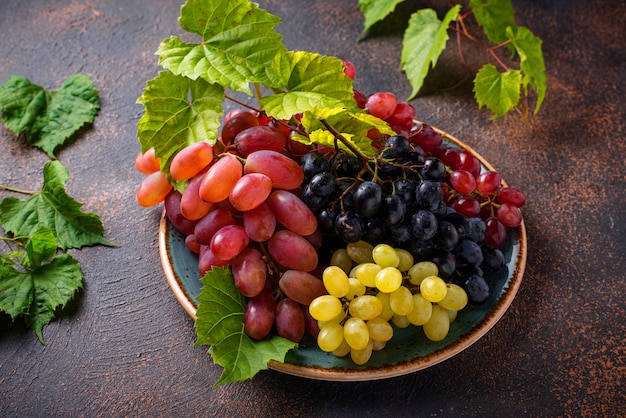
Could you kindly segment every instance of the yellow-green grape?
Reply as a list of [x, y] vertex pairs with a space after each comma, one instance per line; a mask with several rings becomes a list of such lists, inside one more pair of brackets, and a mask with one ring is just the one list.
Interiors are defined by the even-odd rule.
[[383, 309], [379, 317], [387, 321], [391, 320], [394, 314], [393, 310], [391, 309], [390, 302], [390, 294], [388, 293], [382, 292], [378, 292], [376, 296], [379, 300], [380, 299], [383, 305]]
[[352, 349], [360, 350], [366, 347], [370, 339], [368, 329], [366, 323], [361, 318], [349, 317], [344, 324], [343, 332], [343, 336]]
[[414, 306], [411, 312], [407, 314], [407, 318], [413, 325], [420, 326], [424, 325], [430, 318], [432, 313], [433, 306], [431, 302], [427, 301], [421, 294], [417, 293], [413, 295]]
[[355, 268], [354, 273], [356, 278], [367, 287], [376, 287], [376, 281], [375, 283], [377, 273], [382, 269], [378, 264], [374, 263], [364, 263], [359, 265]]
[[379, 317], [378, 318], [374, 318], [366, 322], [368, 328], [369, 334], [371, 339], [375, 341], [388, 341], [392, 338], [393, 334], [393, 327], [389, 323], [389, 322]]
[[348, 293], [344, 296], [349, 300], [351, 300], [357, 297], [364, 295], [366, 291], [366, 288], [358, 279], [350, 277], [349, 279], [350, 289]]
[[435, 303], [439, 302], [444, 299], [447, 293], [448, 288], [444, 280], [436, 276], [429, 276], [424, 278], [420, 284], [420, 292], [423, 297], [427, 300], [431, 302]]
[[413, 296], [410, 290], [405, 286], [401, 286], [395, 291], [390, 294], [390, 306], [394, 313], [405, 316], [406, 315], [413, 310], [414, 304]]
[[346, 249], [344, 248], [340, 248], [333, 252], [331, 257], [330, 264], [336, 266], [340, 267], [344, 272], [349, 273], [352, 267], [353, 261], [350, 257]]
[[366, 363], [371, 357], [373, 346], [373, 342], [370, 340], [363, 349], [352, 349], [350, 353], [351, 354], [351, 358], [354, 363], [358, 365], [362, 365]]
[[407, 317], [402, 315], [394, 314], [391, 321], [396, 327], [401, 328], [406, 328], [411, 324]]
[[448, 310], [447, 308], [447, 310], [449, 317], [450, 323], [454, 322], [454, 321], [457, 317], [458, 311], [454, 310]]
[[377, 273], [376, 278], [376, 287], [381, 291], [388, 293], [390, 293], [396, 290], [401, 286], [403, 277], [401, 272], [397, 268], [393, 267], [387, 267], [382, 269]]
[[374, 262], [383, 268], [390, 267], [396, 268], [398, 265], [400, 260], [398, 255], [395, 249], [391, 246], [387, 244], [379, 244], [374, 247], [372, 251], [372, 255]]
[[384, 341], [372, 340], [372, 350], [375, 351], [380, 351], [384, 349], [387, 343], [387, 341]]
[[363, 295], [358, 297], [357, 297], [350, 301], [348, 309], [351, 316], [367, 321], [380, 315], [383, 309], [382, 301], [375, 296], [371, 295]]
[[331, 352], [338, 348], [341, 344], [344, 339], [343, 330], [343, 326], [338, 323], [334, 322], [328, 322], [325, 326], [321, 328], [317, 338], [317, 342], [320, 349], [326, 352]]
[[324, 269], [322, 276], [323, 282], [326, 289], [330, 295], [340, 298], [344, 296], [349, 292], [350, 288], [350, 284], [346, 272], [337, 266], [329, 266]]
[[422, 261], [415, 264], [410, 268], [408, 272], [409, 278], [410, 283], [414, 285], [420, 285], [421, 281], [425, 278], [431, 276], [438, 276], [439, 271], [437, 265], [430, 261]]
[[327, 323], [330, 322], [334, 322], [338, 323], [342, 322], [345, 318], [346, 316], [346, 312], [342, 309], [340, 313], [335, 317], [327, 321], [322, 321], [318, 320], [317, 322], [320, 329]]
[[373, 246], [365, 241], [359, 241], [352, 243], [348, 243], [346, 248], [347, 252], [352, 260], [358, 264], [373, 262], [372, 254]]
[[349, 354], [351, 350], [351, 348], [343, 338], [342, 342], [339, 347], [332, 351], [332, 354], [336, 356], [337, 357], [343, 357]]
[[356, 272], [358, 268], [361, 265], [354, 265], [350, 271], [349, 270], [348, 277], [351, 278], [356, 278]]
[[399, 257], [399, 263], [397, 267], [401, 272], [407, 272], [414, 264], [414, 258], [412, 254], [408, 251], [404, 249], [400, 248], [394, 248]]
[[337, 297], [330, 295], [323, 295], [314, 299], [309, 306], [309, 312], [313, 318], [319, 321], [329, 321], [336, 317], [343, 312], [343, 307], [341, 301]]
[[423, 330], [427, 338], [433, 341], [440, 341], [445, 338], [449, 331], [450, 321], [448, 313], [446, 309], [438, 305], [434, 305], [431, 317], [423, 326]]
[[466, 306], [468, 302], [468, 298], [467, 294], [463, 288], [453, 283], [448, 283], [446, 296], [438, 304], [446, 309], [454, 311], [458, 311], [462, 309]]

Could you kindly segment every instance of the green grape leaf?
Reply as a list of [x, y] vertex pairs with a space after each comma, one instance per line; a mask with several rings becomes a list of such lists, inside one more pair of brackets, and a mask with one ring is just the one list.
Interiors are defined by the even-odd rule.
[[324, 126], [320, 120], [322, 118], [365, 155], [370, 157], [375, 155], [376, 149], [372, 147], [372, 142], [368, 135], [371, 129], [377, 129], [381, 134], [395, 135], [395, 133], [386, 122], [369, 114], [364, 112], [360, 112], [355, 109], [350, 110], [341, 108], [330, 109], [322, 108], [313, 108], [303, 114], [301, 121], [302, 125], [309, 134], [308, 138], [296, 134], [293, 139], [307, 144], [316, 143], [333, 147], [337, 144], [342, 150], [351, 151], [341, 141], [335, 141], [334, 135]]
[[514, 17], [514, 11], [510, 0], [470, 0], [470, 6], [473, 12], [477, 22], [483, 29], [489, 40], [496, 44], [502, 43], [508, 39], [507, 32], [507, 28], [516, 28]]
[[30, 236], [24, 245], [25, 250], [25, 254], [21, 264], [27, 268], [35, 268], [40, 266], [45, 261], [55, 256], [57, 251], [57, 243], [53, 231], [48, 227], [41, 225], [37, 229], [32, 236]]
[[64, 143], [85, 124], [92, 123], [100, 107], [98, 93], [89, 77], [78, 73], [67, 78], [60, 89], [56, 91], [48, 91], [41, 87], [32, 83], [25, 77], [16, 75], [9, 78], [4, 84], [0, 85], [0, 109], [2, 113], [2, 122], [16, 135], [24, 134], [28, 143], [42, 150], [54, 159], [54, 150]]
[[398, 4], [403, 2], [405, 0], [389, 0], [385, 1], [375, 0], [359, 0], [359, 4], [360, 10], [364, 17], [364, 28], [360, 37], [363, 37], [370, 28], [372, 26], [376, 23], [383, 20], [387, 16], [393, 12]]
[[57, 160], [47, 162], [43, 169], [44, 182], [41, 191], [23, 200], [12, 197], [6, 197], [0, 203], [0, 223], [5, 232], [12, 233], [16, 236], [34, 236], [42, 226], [50, 229], [53, 233], [59, 248], [63, 249], [84, 247], [97, 244], [111, 246], [116, 246], [103, 237], [104, 229], [99, 217], [95, 214], [81, 211], [82, 203], [78, 202], [68, 195], [65, 189], [65, 183], [69, 177], [67, 169]]
[[63, 254], [53, 258], [49, 263], [41, 265], [31, 270], [18, 270], [8, 263], [6, 257], [0, 264], [0, 310], [6, 312], [14, 319], [23, 315], [27, 325], [34, 330], [39, 339], [43, 343], [43, 328], [54, 318], [55, 310], [65, 306], [83, 286], [83, 275], [77, 261], [68, 254]]
[[412, 14], [402, 42], [401, 64], [412, 87], [412, 92], [408, 100], [414, 99], [422, 86], [431, 65], [434, 69], [439, 57], [445, 48], [448, 37], [448, 25], [457, 18], [461, 5], [455, 5], [446, 14], [443, 21], [439, 20], [435, 11], [431, 9], [422, 9]]
[[214, 268], [201, 279], [203, 286], [198, 297], [199, 305], [196, 314], [195, 328], [197, 336], [196, 346], [203, 345], [211, 345], [209, 351], [215, 363], [221, 365], [224, 369], [219, 381], [215, 383], [214, 387], [228, 382], [236, 382], [251, 379], [261, 370], [267, 369], [270, 360], [283, 361], [288, 351], [297, 347], [296, 343], [277, 336], [261, 341], [252, 340], [244, 331], [244, 315], [247, 302], [234, 285], [234, 279], [229, 268]]
[[188, 0], [181, 8], [179, 21], [181, 28], [191, 33], [200, 35], [202, 39], [200, 43], [190, 43], [173, 36], [163, 41], [157, 51], [160, 65], [178, 75], [182, 75], [193, 79], [202, 78], [211, 83], [217, 83], [234, 91], [244, 92], [251, 95], [249, 82], [258, 82], [270, 84], [277, 78], [273, 73], [275, 56], [285, 52], [286, 48], [282, 43], [282, 36], [273, 29], [281, 20], [262, 9], [257, 4], [241, 0]]
[[507, 28], [507, 35], [520, 57], [520, 68], [523, 74], [522, 82], [526, 92], [529, 84], [537, 92], [537, 100], [534, 111], [536, 115], [545, 97], [547, 86], [547, 78], [545, 74], [545, 65], [542, 50], [542, 40], [534, 35], [527, 27], [518, 27], [515, 34], [511, 28]]
[[522, 78], [520, 71], [511, 69], [503, 73], [498, 72], [497, 68], [491, 64], [485, 64], [479, 71], [476, 76], [474, 82], [474, 87], [475, 97], [480, 108], [485, 106], [495, 113], [492, 119], [499, 118], [517, 106], [520, 100], [520, 93]]
[[177, 153], [188, 145], [196, 142], [205, 141], [213, 144], [218, 140], [219, 118], [223, 113], [222, 104], [224, 100], [224, 89], [219, 85], [209, 83], [201, 79], [195, 80], [175, 75], [168, 71], [161, 71], [155, 79], [148, 81], [142, 95], [138, 98], [137, 103], [144, 105], [144, 113], [138, 123], [138, 137], [143, 153], [151, 148], [155, 148], [155, 155], [161, 159], [161, 170], [169, 174], [169, 168], [172, 160]]
[[356, 107], [352, 85], [352, 80], [344, 74], [342, 61], [335, 57], [301, 51], [295, 52], [290, 51], [286, 54], [287, 60], [280, 65], [282, 73], [287, 82], [283, 89], [288, 91], [267, 96], [261, 99], [261, 107], [269, 115], [279, 119], [289, 119], [292, 115], [304, 112], [314, 107], [323, 107], [330, 108], [343, 106], [348, 107]]

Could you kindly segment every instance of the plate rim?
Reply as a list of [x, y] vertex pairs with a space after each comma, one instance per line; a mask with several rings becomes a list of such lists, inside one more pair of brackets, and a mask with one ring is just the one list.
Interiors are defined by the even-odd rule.
[[[527, 252], [527, 239], [524, 219], [516, 229], [519, 246], [518, 253], [514, 271], [510, 273], [508, 282], [496, 304], [472, 330], [446, 346], [424, 356], [419, 356], [411, 360], [392, 365], [362, 369], [327, 368], [319, 366], [285, 363], [272, 360], [267, 364], [269, 368], [286, 374], [318, 380], [337, 381], [367, 381], [385, 379], [408, 374], [431, 367], [456, 355], [468, 348], [490, 331], [506, 312], [515, 298], [520, 288], [526, 264]], [[169, 286], [175, 297], [189, 316], [195, 322], [197, 309], [178, 278], [169, 257], [168, 245], [168, 223], [165, 208], [163, 208], [160, 220], [158, 236], [159, 251], [161, 263]], [[496, 171], [494, 167], [470, 146], [451, 135], [435, 127], [429, 125], [446, 139], [453, 143], [460, 148], [473, 154], [487, 170]], [[502, 179], [503, 186], [507, 187], [507, 183]]]

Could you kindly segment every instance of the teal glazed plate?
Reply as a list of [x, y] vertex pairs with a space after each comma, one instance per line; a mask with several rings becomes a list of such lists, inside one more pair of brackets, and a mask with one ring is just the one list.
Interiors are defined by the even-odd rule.
[[[428, 340], [420, 327], [411, 326], [403, 329], [394, 328], [394, 336], [382, 351], [374, 352], [369, 362], [362, 366], [354, 365], [349, 356], [339, 358], [318, 348], [315, 340], [307, 335], [300, 344], [297, 352], [288, 352], [284, 363], [270, 361], [269, 368], [292, 375], [314, 379], [333, 381], [363, 381], [387, 378], [403, 375], [427, 368], [452, 357], [467, 348], [487, 333], [500, 319], [513, 301], [521, 283], [526, 263], [527, 243], [525, 227], [523, 222], [518, 228], [510, 229], [503, 251], [506, 258], [506, 267], [493, 276], [486, 277], [492, 289], [490, 298], [481, 305], [469, 305], [458, 313], [456, 320], [451, 323], [449, 333], [446, 338], [438, 342]], [[163, 213], [159, 230], [159, 244], [161, 261], [168, 283], [177, 299], [187, 313], [195, 320], [201, 286], [197, 256], [187, 249], [184, 236], [171, 225]], [[454, 137], [439, 130], [447, 143], [473, 153], [481, 162], [483, 170], [495, 170], [492, 166], [472, 149]]]

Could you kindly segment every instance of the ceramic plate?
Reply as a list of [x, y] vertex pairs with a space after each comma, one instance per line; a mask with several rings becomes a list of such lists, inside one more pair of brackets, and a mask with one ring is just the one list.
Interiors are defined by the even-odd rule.
[[[503, 251], [506, 257], [506, 268], [499, 272], [497, 277], [487, 277], [492, 285], [491, 297], [479, 306], [469, 305], [460, 312], [456, 320], [451, 324], [449, 333], [443, 341], [433, 342], [427, 339], [420, 327], [410, 326], [404, 329], [395, 329], [393, 338], [382, 351], [374, 352], [369, 362], [362, 366], [355, 365], [349, 357], [339, 358], [318, 348], [314, 339], [307, 335], [296, 352], [289, 352], [284, 363], [273, 361], [269, 362], [269, 368], [282, 372], [308, 378], [337, 381], [365, 381], [399, 376], [430, 367], [461, 352], [486, 334], [500, 319], [514, 299], [522, 280], [526, 259], [526, 235], [524, 223], [510, 231]], [[188, 250], [184, 242], [184, 237], [167, 220], [164, 213], [160, 221], [159, 237], [160, 257], [168, 283], [177, 299], [192, 319], [196, 319], [197, 298], [201, 290], [201, 284], [197, 266], [197, 256]], [[473, 150], [457, 139], [440, 131], [447, 143], [472, 152], [480, 160], [484, 170], [495, 170], [492, 166]]]

